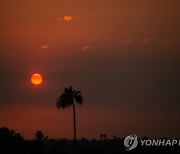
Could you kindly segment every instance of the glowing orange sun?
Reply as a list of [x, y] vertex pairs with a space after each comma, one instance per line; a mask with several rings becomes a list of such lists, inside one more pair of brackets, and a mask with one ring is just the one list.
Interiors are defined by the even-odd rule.
[[42, 83], [42, 76], [40, 74], [36, 73], [31, 76], [31, 81], [34, 85], [38, 85]]

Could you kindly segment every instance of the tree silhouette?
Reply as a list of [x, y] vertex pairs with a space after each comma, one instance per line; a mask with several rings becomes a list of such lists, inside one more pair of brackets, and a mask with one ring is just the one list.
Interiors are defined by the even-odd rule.
[[113, 139], [117, 140], [115, 139], [117, 139], [116, 135], [113, 135]]
[[107, 135], [105, 134], [103, 134], [104, 139], [106, 139]]
[[100, 134], [100, 137], [102, 141], [104, 135], [102, 134]]
[[73, 111], [74, 127], [74, 154], [76, 153], [76, 116], [75, 103], [82, 105], [83, 103], [83, 101], [82, 96], [80, 91], [73, 90], [72, 86], [69, 87], [71, 88], [65, 88], [64, 91], [57, 99], [56, 105], [59, 110], [60, 108], [64, 109], [70, 106], [73, 106]]
[[44, 138], [44, 136], [42, 132], [41, 131], [37, 131], [35, 135], [35, 136], [38, 141], [42, 141]]

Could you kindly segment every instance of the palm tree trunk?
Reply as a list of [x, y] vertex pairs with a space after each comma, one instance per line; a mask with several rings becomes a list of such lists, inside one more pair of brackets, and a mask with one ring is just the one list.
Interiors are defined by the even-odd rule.
[[76, 117], [75, 104], [73, 100], [73, 110], [74, 124], [74, 154], [76, 154]]

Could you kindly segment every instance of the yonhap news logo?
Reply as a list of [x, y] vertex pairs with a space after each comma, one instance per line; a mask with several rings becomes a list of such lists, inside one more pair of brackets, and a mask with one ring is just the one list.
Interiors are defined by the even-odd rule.
[[124, 140], [124, 145], [126, 150], [129, 151], [134, 149], [138, 146], [160, 146], [158, 147], [163, 146], [180, 146], [180, 139], [139, 139], [139, 141], [137, 135], [134, 134], [132, 135], [127, 136]]
[[127, 136], [124, 140], [124, 145], [126, 150], [129, 151], [137, 147], [138, 143], [138, 140], [136, 135], [135, 134]]

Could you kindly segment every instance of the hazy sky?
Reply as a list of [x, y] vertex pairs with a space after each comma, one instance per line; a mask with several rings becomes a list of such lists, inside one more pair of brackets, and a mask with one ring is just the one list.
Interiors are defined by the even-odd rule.
[[[57, 110], [55, 107], [56, 98], [61, 94], [65, 86], [72, 86], [76, 89], [82, 91], [84, 98], [84, 105], [77, 108], [77, 124], [78, 138], [84, 137], [91, 138], [99, 138], [99, 133], [106, 133], [109, 138], [115, 135], [123, 137], [130, 134], [136, 134], [140, 136], [144, 136], [157, 137], [161, 136], [174, 137], [179, 137], [180, 97], [179, 91], [180, 87], [180, 8], [180, 0], [33, 0], [29, 1], [25, 0], [0, 0], [0, 7], [0, 122], [0, 127], [5, 126], [22, 133], [25, 137], [32, 138], [36, 130], [41, 130], [50, 137], [67, 137], [72, 138], [73, 132], [73, 119], [72, 108], [65, 110]], [[37, 87], [31, 85], [30, 78], [33, 73], [40, 73], [43, 77], [43, 84]]]

